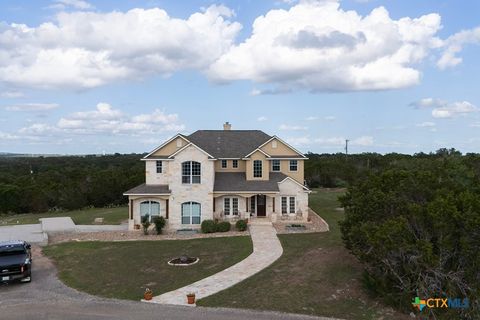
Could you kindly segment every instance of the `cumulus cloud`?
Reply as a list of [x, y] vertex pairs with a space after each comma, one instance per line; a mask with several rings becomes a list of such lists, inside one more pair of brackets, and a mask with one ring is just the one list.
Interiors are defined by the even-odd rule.
[[268, 120], [267, 117], [263, 116], [261, 116], [257, 118], [258, 123], [259, 122], [263, 122]]
[[474, 112], [478, 111], [478, 108], [470, 102], [466, 101], [449, 102], [445, 100], [433, 98], [425, 98], [418, 101], [412, 103], [409, 105], [419, 108], [433, 108], [431, 113], [434, 118], [452, 118], [459, 115], [465, 115]]
[[19, 98], [24, 96], [24, 94], [20, 91], [14, 90], [10, 90], [12, 91], [5, 91], [0, 93], [0, 97], [5, 98]]
[[9, 111], [21, 111], [30, 112], [30, 111], [34, 112], [39, 111], [46, 111], [58, 108], [61, 105], [54, 103], [25, 103], [27, 104], [23, 104], [7, 106], [4, 108]]
[[426, 122], [419, 123], [416, 125], [417, 127], [430, 128], [435, 127], [437, 125], [433, 122], [428, 121]]
[[[24, 24], [12, 24], [0, 23], [0, 81], [10, 85], [50, 88], [66, 87], [77, 89], [97, 87], [116, 80], [131, 79], [140, 79], [150, 75], [160, 75], [167, 76], [176, 71], [188, 69], [204, 69], [229, 49], [241, 27], [240, 23], [228, 21], [235, 13], [226, 7], [213, 5], [201, 12], [194, 13], [186, 19], [171, 18], [163, 9], [135, 9], [125, 12], [98, 13], [81, 11], [73, 12], [61, 12], [56, 15], [55, 21], [43, 23], [37, 27], [31, 27]], [[79, 1], [62, 1], [73, 5]]]
[[282, 92], [294, 89], [306, 89], [314, 92], [323, 91], [379, 90], [401, 88], [417, 84], [420, 79], [420, 73], [415, 66], [424, 60], [433, 48], [438, 48], [442, 43], [436, 35], [441, 26], [439, 14], [430, 14], [415, 18], [392, 19], [385, 8], [379, 7], [364, 17], [353, 11], [343, 11], [337, 1], [302, 1], [288, 10], [280, 9], [272, 10], [254, 20], [252, 35], [244, 41], [233, 46], [210, 66], [208, 73], [211, 80], [218, 82], [228, 82], [236, 80], [251, 80], [258, 83], [267, 83], [276, 85], [279, 89], [257, 90], [257, 94]]
[[54, 0], [52, 5], [49, 6], [49, 8], [54, 9], [64, 10], [69, 7], [74, 8], [72, 9], [84, 10], [93, 9], [94, 7], [93, 5], [86, 1], [80, 0]]
[[462, 58], [457, 55], [462, 51], [464, 46], [468, 44], [480, 44], [480, 26], [473, 29], [463, 30], [447, 38], [444, 43], [445, 48], [440, 58], [437, 62], [437, 66], [441, 69], [445, 69], [449, 67], [454, 67], [462, 62]]
[[304, 119], [307, 121], [314, 121], [318, 119], [318, 117], [314, 116], [310, 116]]

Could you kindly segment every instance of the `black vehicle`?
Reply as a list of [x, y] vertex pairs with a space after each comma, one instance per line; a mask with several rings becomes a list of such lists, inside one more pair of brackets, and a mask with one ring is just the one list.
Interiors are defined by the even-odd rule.
[[8, 282], [18, 280], [22, 282], [31, 282], [31, 268], [32, 264], [31, 245], [24, 241], [7, 241], [5, 242], [0, 242], [0, 282]]

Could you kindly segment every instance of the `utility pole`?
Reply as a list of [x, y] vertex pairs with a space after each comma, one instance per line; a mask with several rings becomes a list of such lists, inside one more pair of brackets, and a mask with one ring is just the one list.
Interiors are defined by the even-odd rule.
[[347, 158], [348, 154], [348, 144], [349, 140], [347, 138], [345, 141], [345, 155]]

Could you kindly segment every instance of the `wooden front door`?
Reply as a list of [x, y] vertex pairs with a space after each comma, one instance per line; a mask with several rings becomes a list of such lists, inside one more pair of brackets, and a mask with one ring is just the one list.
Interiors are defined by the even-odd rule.
[[266, 215], [266, 196], [264, 195], [257, 195], [257, 216], [260, 217], [265, 217]]

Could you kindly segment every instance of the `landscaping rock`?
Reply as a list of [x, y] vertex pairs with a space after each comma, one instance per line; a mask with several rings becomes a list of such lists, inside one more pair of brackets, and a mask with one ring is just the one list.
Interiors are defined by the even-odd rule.
[[95, 224], [103, 224], [104, 220], [104, 218], [95, 218], [94, 221]]

